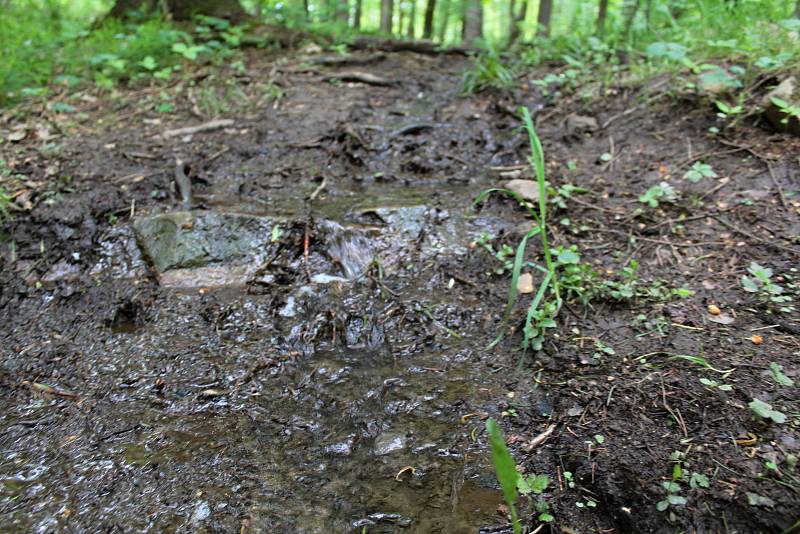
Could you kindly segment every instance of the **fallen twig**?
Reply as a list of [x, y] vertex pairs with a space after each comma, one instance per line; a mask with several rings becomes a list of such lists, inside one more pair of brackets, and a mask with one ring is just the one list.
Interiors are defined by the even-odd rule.
[[552, 424], [544, 431], [535, 437], [529, 442], [521, 448], [527, 453], [530, 453], [537, 447], [545, 442], [555, 430], [556, 426], [555, 424]]
[[197, 133], [215, 130], [218, 129], [233, 126], [234, 121], [230, 119], [217, 119], [196, 126], [186, 127], [176, 129], [168, 130], [162, 133], [162, 137], [167, 138], [186, 135], [191, 135]]
[[357, 71], [348, 71], [330, 75], [324, 78], [325, 81], [336, 80], [347, 82], [355, 82], [378, 86], [390, 86], [397, 85], [398, 82], [381, 77], [370, 73]]

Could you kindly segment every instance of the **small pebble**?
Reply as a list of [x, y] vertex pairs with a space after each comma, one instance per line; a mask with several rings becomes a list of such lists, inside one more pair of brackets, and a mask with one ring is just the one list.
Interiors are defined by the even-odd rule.
[[721, 311], [719, 307], [713, 304], [709, 304], [711, 305], [708, 305], [708, 311], [711, 315], [715, 315], [716, 316], [721, 314]]

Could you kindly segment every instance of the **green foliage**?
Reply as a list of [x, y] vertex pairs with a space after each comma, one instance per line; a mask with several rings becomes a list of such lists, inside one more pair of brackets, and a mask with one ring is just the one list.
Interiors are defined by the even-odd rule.
[[800, 105], [793, 105], [777, 97], [772, 96], [771, 100], [774, 105], [777, 106], [784, 116], [781, 120], [781, 124], [787, 124], [791, 118], [800, 119]]
[[781, 424], [785, 422], [787, 418], [785, 414], [773, 408], [770, 404], [755, 398], [747, 405], [753, 413], [760, 418], [770, 420], [776, 423]]
[[518, 497], [517, 483], [521, 476], [516, 469], [516, 464], [508, 450], [502, 433], [496, 421], [490, 418], [486, 422], [486, 427], [489, 437], [492, 458], [498, 480], [500, 484], [507, 504], [512, 517], [512, 521], [513, 529], [515, 534], [520, 534], [521, 529], [515, 505]]
[[683, 177], [691, 182], [696, 183], [700, 181], [704, 178], [716, 178], [717, 175], [710, 165], [700, 162], [696, 162], [684, 175]]
[[783, 367], [773, 361], [770, 365], [770, 371], [773, 378], [779, 385], [784, 386], [794, 386], [794, 381], [783, 373]]
[[462, 90], [468, 94], [477, 93], [489, 89], [508, 89], [514, 86], [515, 80], [515, 76], [512, 70], [504, 64], [503, 59], [491, 46], [488, 50], [474, 57], [472, 69], [466, 71], [464, 75]]
[[0, 185], [0, 222], [9, 218], [10, 216], [9, 211], [11, 204], [12, 200], [13, 200], [11, 196], [7, 195], [4, 188]]
[[748, 268], [748, 272], [751, 276], [741, 276], [741, 282], [744, 290], [755, 295], [761, 304], [769, 308], [777, 306], [780, 311], [787, 313], [794, 311], [794, 306], [790, 305], [792, 298], [784, 293], [785, 291], [784, 287], [772, 281], [773, 269], [762, 266], [756, 262], [752, 262]]
[[653, 208], [658, 208], [661, 202], [674, 202], [677, 198], [678, 194], [672, 186], [666, 182], [661, 182], [660, 184], [650, 187], [644, 194], [639, 196], [639, 201]]
[[[518, 470], [516, 464], [507, 447], [502, 432], [494, 419], [490, 418], [486, 421], [486, 425], [494, 467], [512, 518], [512, 526], [515, 534], [521, 533], [521, 527], [515, 504], [519, 496], [539, 495], [546, 490], [550, 482], [549, 477], [543, 474], [533, 475], [525, 477]], [[535, 508], [538, 514], [538, 521], [549, 522], [555, 518], [549, 513], [549, 505], [544, 499], [538, 499], [535, 504]]]

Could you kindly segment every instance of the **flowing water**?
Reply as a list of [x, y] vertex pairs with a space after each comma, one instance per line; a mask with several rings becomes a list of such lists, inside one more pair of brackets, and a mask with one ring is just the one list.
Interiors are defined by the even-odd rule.
[[[440, 191], [396, 188], [385, 196], [333, 195], [306, 218], [306, 206], [274, 210], [242, 205], [140, 218], [134, 225], [138, 247], [130, 229], [112, 231], [94, 270], [122, 283], [136, 283], [148, 262], [159, 267], [161, 286], [145, 311], [133, 306], [119, 310], [108, 328], [79, 330], [74, 337], [81, 350], [70, 365], [95, 379], [76, 398], [48, 395], [9, 408], [0, 417], [6, 429], [0, 473], [3, 530], [50, 532], [78, 524], [89, 530], [131, 531], [376, 532], [473, 532], [505, 522], [495, 512], [502, 499], [480, 433], [483, 416], [499, 412], [494, 402], [506, 392], [481, 351], [487, 333], [473, 318], [495, 311], [452, 280], [469, 256], [467, 244], [484, 231], [512, 227], [498, 218], [464, 216], [469, 200]], [[49, 440], [41, 442], [41, 425], [48, 425]], [[309, 252], [302, 251], [308, 233]]]

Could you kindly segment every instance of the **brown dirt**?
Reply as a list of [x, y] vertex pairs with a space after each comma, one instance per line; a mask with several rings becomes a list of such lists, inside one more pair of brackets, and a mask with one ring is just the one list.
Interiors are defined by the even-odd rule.
[[[360, 69], [400, 82], [388, 87], [322, 82], [329, 69], [311, 68], [293, 55], [264, 58], [252, 52], [245, 72], [204, 70], [184, 83], [173, 114], [155, 113], [161, 88], [144, 88], [84, 100], [76, 107], [86, 116], [56, 115], [37, 105], [5, 113], [4, 130], [22, 122], [30, 126], [27, 139], [0, 147], [0, 154], [16, 177], [1, 178], [23, 207], [2, 229], [0, 316], [3, 446], [5, 452], [57, 443], [66, 451], [75, 440], [101, 441], [133, 425], [114, 426], [110, 404], [130, 386], [121, 378], [106, 382], [102, 346], [120, 331], [165, 313], [186, 314], [188, 323], [213, 314], [215, 325], [238, 310], [202, 296], [185, 309], [147, 273], [123, 280], [95, 279], [88, 271], [102, 255], [98, 247], [110, 230], [136, 214], [179, 207], [172, 183], [175, 157], [189, 162], [198, 196], [222, 192], [247, 199], [269, 197], [280, 190], [308, 196], [324, 177], [332, 190], [354, 183], [448, 184], [464, 188], [466, 198], [495, 182], [487, 167], [525, 163], [527, 143], [510, 111], [523, 104], [536, 109], [551, 182], [589, 188], [552, 219], [570, 218], [570, 226], [552, 225], [555, 244], [574, 244], [599, 271], [618, 271], [631, 259], [638, 259], [643, 283], [659, 280], [695, 291], [690, 298], [665, 302], [595, 302], [585, 309], [573, 302], [560, 314], [558, 332], [536, 358], [518, 351], [518, 336], [509, 336], [497, 350], [476, 356], [512, 396], [497, 396], [493, 412], [514, 409], [502, 422], [517, 459], [527, 472], [548, 473], [554, 481], [545, 495], [556, 518], [551, 532], [782, 532], [800, 518], [800, 479], [786, 462], [800, 453], [800, 408], [795, 387], [778, 386], [768, 369], [776, 361], [795, 382], [800, 381], [800, 314], [772, 313], [741, 289], [740, 279], [752, 260], [771, 267], [785, 288], [798, 281], [800, 218], [800, 140], [764, 130], [750, 118], [714, 137], [707, 130], [720, 124], [709, 104], [670, 95], [613, 121], [606, 129], [583, 134], [566, 131], [565, 121], [570, 112], [597, 117], [600, 124], [643, 101], [645, 88], [614, 88], [608, 96], [586, 102], [573, 95], [541, 108], [542, 94], [528, 82], [510, 94], [459, 96], [464, 59], [397, 53]], [[469, 337], [474, 347], [484, 347], [499, 324], [508, 278], [484, 276], [493, 260], [477, 251], [465, 262], [443, 258], [434, 277], [459, 272], [459, 309], [445, 326], [475, 325]], [[159, 132], [213, 118], [215, 104], [235, 126], [194, 136], [191, 141], [158, 139]], [[680, 482], [687, 504], [656, 512], [674, 470], [673, 452], [681, 451], [687, 481]], [[683, 193], [676, 202], [635, 214], [640, 193], [664, 180]], [[55, 384], [83, 400], [55, 395], [56, 408], [45, 416], [26, 416], [38, 394], [32, 383]], [[20, 528], [20, 515], [36, 510], [38, 495], [18, 500], [2, 497], [0, 520], [4, 530]], [[758, 397], [789, 416], [784, 424], [768, 424], [755, 418], [746, 405]], [[711, 164], [720, 177], [692, 184], [680, 178], [694, 160]], [[223, 530], [246, 524], [253, 501], [229, 499], [231, 522], [216, 525]], [[726, 377], [670, 355], [702, 355], [718, 370], [734, 370]], [[51, 528], [92, 528], [66, 509]], [[549, 439], [528, 454], [522, 447], [551, 424], [558, 425]], [[96, 478], [82, 490], [91, 497], [122, 481]], [[736, 320], [731, 325], [716, 324], [706, 308], [712, 303]], [[490, 201], [483, 211], [525, 214], [506, 201]], [[59, 261], [73, 266], [76, 276], [47, 281]], [[411, 135], [386, 135], [410, 123], [436, 124]], [[689, 489], [690, 472], [707, 475], [711, 487]], [[265, 97], [268, 82], [278, 84], [286, 94], [276, 102]], [[701, 385], [700, 377], [732, 385], [728, 393]], [[615, 351], [592, 360], [595, 338]], [[49, 124], [53, 140], [36, 139], [36, 124]], [[749, 505], [748, 492], [771, 499], [771, 504]], [[153, 368], [181, 365], [162, 354]], [[65, 473], [63, 484], [80, 484], [81, 473]], [[213, 445], [222, 451], [237, 448], [236, 438]], [[180, 482], [186, 474], [176, 467], [164, 475]], [[208, 463], [197, 476], [217, 477]], [[153, 518], [149, 528], [175, 528]], [[575, 487], [569, 488], [563, 472], [574, 473]], [[106, 522], [104, 528], [126, 530], [126, 525]], [[497, 237], [514, 246], [517, 234]], [[225, 476], [236, 479], [234, 464]], [[515, 317], [523, 317], [526, 298]], [[597, 507], [576, 506], [592, 500]]]

